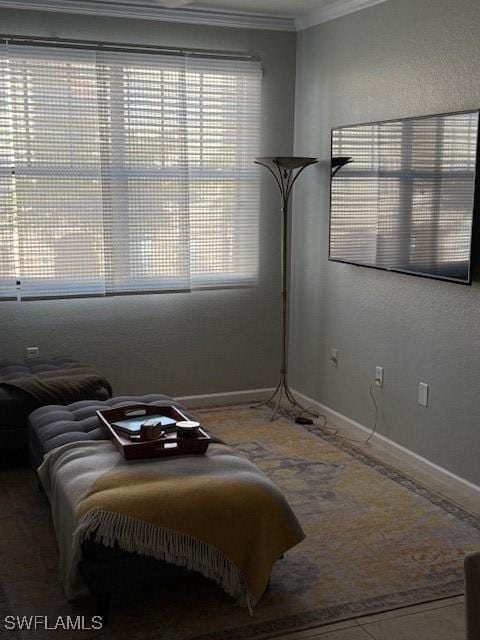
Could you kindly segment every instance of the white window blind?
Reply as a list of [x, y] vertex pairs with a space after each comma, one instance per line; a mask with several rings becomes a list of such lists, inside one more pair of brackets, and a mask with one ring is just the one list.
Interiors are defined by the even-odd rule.
[[14, 209], [14, 202], [13, 195], [14, 191], [13, 160], [13, 148], [11, 136], [12, 122], [10, 105], [8, 99], [7, 84], [8, 80], [7, 71], [7, 65], [5, 60], [0, 54], [0, 195], [0, 299], [7, 299], [16, 295], [16, 266], [15, 261], [16, 247]]
[[172, 55], [125, 53], [11, 45], [0, 52], [0, 296], [26, 298], [177, 290], [255, 284], [258, 268], [259, 175], [251, 160], [259, 153], [260, 125], [261, 71], [259, 63], [250, 61], [205, 59]]

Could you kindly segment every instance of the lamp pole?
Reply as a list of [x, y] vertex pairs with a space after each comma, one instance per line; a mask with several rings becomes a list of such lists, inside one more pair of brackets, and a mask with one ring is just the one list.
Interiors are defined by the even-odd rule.
[[[260, 407], [274, 401], [274, 409], [270, 420], [274, 420], [280, 408], [283, 395], [294, 409], [299, 408], [299, 415], [306, 413], [315, 417], [319, 415], [313, 411], [302, 406], [295, 398], [289, 386], [288, 379], [288, 350], [289, 328], [289, 294], [288, 285], [289, 267], [291, 258], [288, 239], [289, 207], [290, 198], [294, 184], [305, 168], [318, 162], [316, 158], [306, 157], [259, 157], [253, 162], [267, 168], [273, 177], [280, 192], [281, 200], [282, 226], [281, 257], [282, 282], [281, 353], [280, 379], [272, 395], [266, 400], [255, 407]], [[331, 157], [331, 177], [333, 178], [339, 169], [352, 161], [351, 157]]]
[[282, 300], [281, 333], [281, 350], [280, 379], [273, 393], [268, 399], [256, 406], [259, 407], [274, 401], [274, 409], [270, 420], [274, 420], [280, 408], [283, 395], [287, 399], [291, 406], [299, 409], [301, 413], [309, 413], [313, 415], [317, 415], [312, 411], [303, 407], [295, 398], [289, 387], [288, 378], [288, 349], [289, 327], [289, 293], [288, 282], [290, 259], [288, 225], [289, 227], [289, 204], [293, 186], [301, 173], [307, 166], [317, 163], [316, 158], [296, 157], [262, 157], [255, 159], [255, 163], [264, 166], [273, 176], [280, 192], [282, 221], [281, 260], [282, 282], [281, 292]]

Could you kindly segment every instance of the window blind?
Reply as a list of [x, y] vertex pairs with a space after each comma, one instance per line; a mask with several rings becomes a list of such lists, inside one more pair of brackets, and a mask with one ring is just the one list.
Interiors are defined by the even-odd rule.
[[259, 155], [261, 95], [259, 88], [259, 65], [240, 61], [217, 61], [214, 73], [209, 60], [198, 58], [188, 58], [187, 64], [188, 128], [188, 150], [189, 154], [191, 237], [190, 251], [192, 287], [227, 286], [235, 282], [246, 285], [255, 282], [258, 256], [258, 216], [259, 190], [258, 169], [252, 160]]
[[259, 177], [251, 161], [259, 153], [261, 74], [260, 63], [240, 60], [203, 59], [186, 56], [97, 51], [11, 45], [2, 49], [0, 72], [0, 244], [0, 283], [2, 296], [24, 298], [162, 291], [255, 284], [258, 268], [258, 241]]
[[13, 161], [13, 147], [11, 135], [12, 127], [12, 120], [8, 89], [8, 69], [6, 61], [0, 52], [0, 299], [7, 299], [14, 298], [16, 294], [16, 262], [15, 258], [17, 251], [15, 233], [14, 188]]

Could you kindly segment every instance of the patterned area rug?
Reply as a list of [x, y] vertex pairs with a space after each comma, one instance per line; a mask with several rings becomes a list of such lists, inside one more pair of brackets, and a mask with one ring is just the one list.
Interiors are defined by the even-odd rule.
[[[284, 492], [306, 531], [306, 539], [275, 565], [270, 588], [256, 608], [253, 619], [244, 609], [239, 609], [216, 587], [201, 578], [184, 579], [175, 585], [162, 586], [154, 593], [135, 596], [125, 584], [125, 596], [117, 600], [111, 625], [103, 631], [35, 632], [35, 639], [68, 638], [104, 638], [108, 640], [143, 640], [160, 637], [165, 640], [254, 640], [309, 627], [457, 595], [463, 592], [462, 560], [465, 554], [480, 547], [480, 519], [381, 463], [354, 446], [333, 437], [323, 435], [317, 427], [304, 428], [282, 417], [271, 423], [269, 410], [234, 407], [196, 411], [202, 423], [252, 460], [272, 478]], [[46, 499], [37, 492], [33, 475], [26, 471], [2, 472], [3, 527], [0, 542], [0, 562], [3, 585], [10, 610], [16, 615], [94, 615], [89, 600], [68, 604], [56, 579], [56, 550]], [[20, 633], [20, 638], [32, 638], [32, 631]]]

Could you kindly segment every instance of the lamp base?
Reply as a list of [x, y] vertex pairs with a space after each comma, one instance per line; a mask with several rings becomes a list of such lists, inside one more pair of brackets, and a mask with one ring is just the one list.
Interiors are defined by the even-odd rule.
[[273, 412], [270, 418], [270, 422], [274, 420], [282, 407], [282, 398], [284, 397], [288, 404], [285, 408], [296, 418], [304, 414], [310, 415], [314, 417], [319, 417], [319, 414], [311, 409], [305, 407], [297, 401], [291, 391], [287, 382], [283, 376], [282, 377], [276, 388], [270, 397], [258, 404], [252, 406], [252, 408], [259, 408], [267, 405], [273, 401], [274, 403], [274, 407]]

